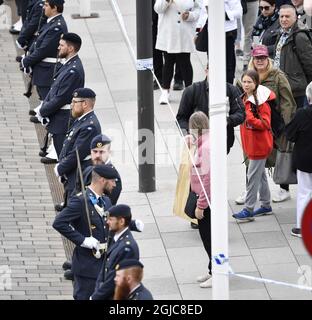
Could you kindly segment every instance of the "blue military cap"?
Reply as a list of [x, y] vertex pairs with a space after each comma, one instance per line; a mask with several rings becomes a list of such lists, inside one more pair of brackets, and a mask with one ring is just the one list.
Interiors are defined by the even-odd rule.
[[65, 1], [63, 0], [45, 0], [51, 5], [63, 5]]
[[91, 89], [87, 88], [80, 88], [76, 89], [73, 93], [73, 97], [86, 98], [95, 98], [96, 96], [95, 92]]
[[66, 41], [67, 41], [81, 45], [82, 41], [79, 35], [75, 33], [64, 33], [61, 38], [62, 39]]
[[113, 206], [108, 209], [109, 215], [112, 217], [131, 217], [131, 210], [129, 206], [127, 205], [122, 204], [118, 204], [118, 205]]
[[93, 138], [91, 142], [90, 149], [100, 148], [103, 147], [103, 146], [111, 143], [111, 139], [105, 135], [103, 134], [99, 134]]
[[96, 164], [93, 168], [93, 171], [97, 173], [100, 176], [106, 179], [110, 180], [115, 179], [116, 181], [119, 177], [119, 175], [116, 169], [109, 165], [101, 164], [97, 165]]
[[115, 269], [116, 271], [125, 269], [133, 267], [139, 267], [143, 269], [144, 267], [144, 266], [139, 260], [135, 259], [125, 259], [127, 260], [123, 260], [118, 264], [116, 265]]

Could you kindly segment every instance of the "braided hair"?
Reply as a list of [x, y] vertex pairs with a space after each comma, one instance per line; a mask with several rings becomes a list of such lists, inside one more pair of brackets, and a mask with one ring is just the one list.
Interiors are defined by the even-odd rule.
[[243, 73], [241, 80], [242, 79], [246, 76], [250, 77], [254, 83], [255, 84], [255, 88], [252, 93], [252, 94], [254, 98], [255, 104], [251, 103], [251, 110], [255, 118], [260, 118], [258, 113], [259, 101], [258, 103], [257, 91], [258, 87], [260, 84], [260, 79], [259, 75], [255, 70], [251, 69], [250, 69]]

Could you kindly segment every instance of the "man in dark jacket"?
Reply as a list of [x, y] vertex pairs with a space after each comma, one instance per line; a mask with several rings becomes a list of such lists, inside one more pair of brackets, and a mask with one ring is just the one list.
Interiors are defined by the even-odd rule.
[[307, 86], [312, 80], [312, 44], [308, 34], [307, 33], [307, 27], [297, 20], [297, 16], [295, 8], [290, 5], [283, 5], [280, 9], [280, 22], [282, 30], [278, 38], [275, 46], [274, 67], [281, 69], [286, 75], [290, 85], [298, 108], [302, 107], [304, 105], [305, 97], [305, 90]]
[[[184, 134], [188, 134], [188, 123], [190, 118], [193, 113], [197, 111], [201, 111], [208, 115], [209, 115], [208, 100], [209, 102], [209, 90], [207, 78], [203, 81], [195, 83], [185, 89], [182, 96], [178, 112], [176, 118]], [[234, 127], [240, 125], [245, 119], [245, 108], [243, 103], [240, 97], [240, 93], [238, 89], [229, 83], [226, 84], [227, 96], [229, 99], [229, 113], [227, 119], [227, 153], [229, 153], [231, 148], [234, 143]]]
[[294, 236], [301, 237], [301, 222], [305, 207], [312, 196], [312, 146], [311, 142], [312, 138], [312, 83], [310, 83], [306, 91], [309, 105], [310, 106], [298, 109], [293, 119], [286, 127], [286, 136], [290, 141], [295, 143], [293, 151], [293, 165], [297, 172], [298, 187], [297, 190], [297, 222], [296, 227], [292, 229], [291, 234]]

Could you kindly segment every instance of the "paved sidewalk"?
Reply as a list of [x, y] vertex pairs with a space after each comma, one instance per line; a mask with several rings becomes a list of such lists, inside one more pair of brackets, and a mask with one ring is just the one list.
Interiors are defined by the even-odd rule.
[[62, 242], [60, 237], [51, 227], [55, 214], [53, 209], [52, 200], [44, 166], [40, 163], [38, 155], [38, 141], [34, 126], [29, 120], [28, 114], [29, 106], [27, 99], [22, 95], [25, 90], [22, 74], [18, 70], [15, 60], [16, 52], [12, 37], [7, 31], [1, 30], [0, 37], [0, 150], [0, 275], [1, 281], [5, 278], [5, 272], [11, 272], [11, 289], [8, 282], [0, 282], [0, 299], [72, 299], [72, 287], [71, 282], [64, 280], [61, 266], [65, 258]]
[[[79, 33], [83, 41], [82, 49], [80, 54], [86, 71], [86, 86], [94, 89], [97, 94], [96, 112], [101, 122], [103, 132], [113, 138], [113, 161], [123, 177], [123, 191], [119, 202], [131, 205], [135, 218], [142, 219], [145, 224], [144, 233], [134, 235], [139, 243], [142, 260], [145, 266], [144, 284], [150, 289], [156, 299], [211, 299], [211, 289], [200, 289], [195, 278], [206, 270], [207, 258], [197, 231], [191, 229], [189, 223], [173, 215], [172, 211], [180, 152], [180, 138], [168, 107], [158, 105], [159, 91], [155, 92], [155, 126], [156, 132], [157, 192], [146, 194], [138, 192], [137, 139], [136, 129], [137, 125], [136, 76], [131, 59], [108, 0], [92, 1], [92, 9], [100, 14], [99, 19], [72, 20], [69, 14], [78, 12], [77, 0], [67, 0], [65, 6], [65, 15], [70, 31]], [[273, 205], [274, 216], [258, 218], [254, 223], [237, 224], [231, 217], [232, 213], [229, 209], [230, 263], [235, 272], [293, 283], [297, 284], [301, 276], [299, 266], [307, 265], [312, 269], [312, 261], [303, 247], [301, 240], [290, 237], [290, 230], [295, 221], [295, 200], [296, 188], [291, 186], [292, 199], [284, 203]], [[40, 222], [48, 229], [46, 220], [52, 221], [54, 214], [43, 168], [39, 163], [37, 155], [38, 146], [33, 126], [26, 121], [27, 106], [23, 97], [15, 93], [10, 95], [10, 102], [18, 101], [24, 128], [22, 150], [27, 156], [23, 163], [6, 169], [12, 174], [28, 163], [30, 167], [40, 171], [40, 196], [50, 198], [44, 201], [35, 197], [34, 201], [44, 202], [51, 216], [47, 216], [40, 207]], [[295, 289], [232, 278], [230, 282], [230, 299], [312, 299], [311, 293]], [[234, 205], [234, 200], [244, 188], [244, 166], [239, 143], [237, 141], [228, 158], [228, 201], [235, 212], [239, 207]], [[55, 275], [59, 276], [57, 284], [64, 287], [63, 294], [71, 294], [70, 284], [62, 281], [59, 265], [64, 259], [64, 254], [61, 248], [61, 237], [50, 228], [48, 232], [55, 243], [50, 249], [48, 258], [54, 268], [47, 276]], [[131, 41], [135, 45], [135, 0], [118, 0]], [[193, 56], [194, 82], [204, 78], [203, 68], [205, 55], [197, 54]], [[10, 218], [14, 215], [7, 212], [10, 207], [13, 211], [13, 206], [9, 201], [9, 194], [1, 194], [1, 204], [4, 197], [4, 217]], [[172, 92], [172, 105], [176, 113], [181, 92]], [[8, 243], [3, 243], [0, 249], [0, 257], [8, 257], [6, 253]], [[22, 79], [11, 62], [12, 78]], [[10, 144], [6, 142], [0, 146], [11, 154]], [[0, 233], [1, 237], [8, 234], [6, 226]], [[26, 196], [18, 186], [19, 198]], [[13, 290], [25, 290], [22, 283]], [[13, 49], [12, 42], [7, 40], [6, 46]], [[43, 259], [39, 251], [36, 256], [39, 262]], [[32, 146], [25, 137], [32, 136]], [[5, 258], [5, 262], [1, 260], [1, 264], [7, 264], [9, 259]], [[17, 122], [14, 112], [14, 118], [9, 124]], [[40, 237], [41, 228], [34, 236]], [[278, 190], [271, 181], [272, 190]], [[18, 185], [23, 182], [18, 181], [11, 187]], [[4, 79], [3, 84], [8, 85], [8, 81]], [[6, 192], [2, 185], [0, 192]], [[49, 298], [48, 289], [44, 294]], [[23, 92], [21, 82], [19, 92]], [[18, 231], [16, 237], [21, 237]], [[34, 205], [38, 209], [38, 202]]]

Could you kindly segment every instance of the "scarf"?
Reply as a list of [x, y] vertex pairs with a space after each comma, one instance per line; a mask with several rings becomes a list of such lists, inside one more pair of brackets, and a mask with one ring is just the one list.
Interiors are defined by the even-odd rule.
[[253, 28], [252, 35], [253, 36], [260, 36], [262, 33], [264, 31], [270, 27], [278, 18], [279, 20], [279, 14], [277, 10], [275, 10], [272, 16], [265, 17], [262, 15], [260, 15], [256, 23]]

